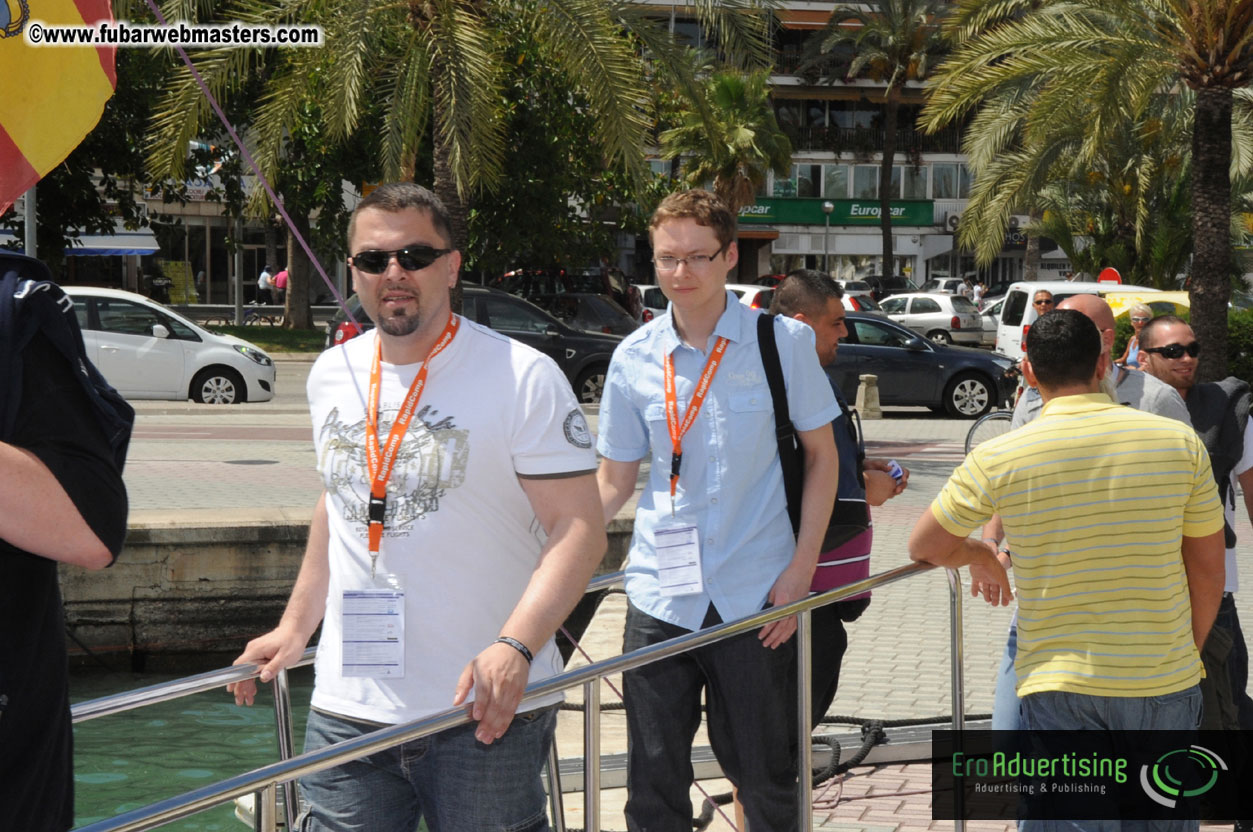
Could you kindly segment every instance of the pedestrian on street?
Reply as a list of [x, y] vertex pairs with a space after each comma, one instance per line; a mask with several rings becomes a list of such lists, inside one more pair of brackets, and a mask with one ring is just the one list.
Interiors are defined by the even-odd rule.
[[259, 304], [268, 304], [272, 302], [272, 291], [273, 283], [269, 265], [266, 265], [260, 274], [257, 283], [257, 291], [256, 302]]
[[[602, 460], [598, 476], [605, 523], [611, 521], [634, 492], [642, 460], [670, 459], [670, 466], [651, 464], [650, 481], [639, 498], [625, 579], [628, 604], [623, 651], [631, 651], [805, 597], [811, 584], [837, 488], [838, 460], [829, 424], [841, 412], [817, 361], [813, 330], [783, 316], [772, 321], [792, 421], [804, 456], [804, 496], [797, 535], [790, 521], [777, 443], [743, 440], [774, 435], [775, 426], [758, 334], [757, 313], [726, 289], [728, 272], [738, 263], [735, 214], [711, 192], [692, 190], [666, 196], [649, 221], [658, 284], [670, 302], [669, 310], [626, 337], [613, 353], [601, 405], [598, 439]], [[623, 673], [629, 743], [626, 824], [631, 832], [691, 832], [691, 741], [701, 721], [702, 694], [709, 710], [707, 723], [714, 754], [738, 793], [753, 832], [783, 832], [797, 828], [796, 764], [790, 749], [796, 726], [786, 718], [794, 673], [794, 616], [753, 631]]]
[[[457, 281], [462, 255], [452, 245], [448, 211], [431, 191], [409, 182], [380, 186], [359, 203], [350, 220], [347, 239], [354, 288], [376, 329], [323, 353], [309, 375], [308, 392], [324, 492], [316, 505], [304, 562], [278, 628], [250, 642], [236, 664], [259, 664], [263, 683], [298, 659], [316, 628], [322, 625], [306, 751], [463, 705], [472, 722], [300, 780], [308, 815], [302, 830], [368, 829], [372, 832], [412, 832], [422, 820], [438, 830], [547, 829], [545, 794], [540, 775], [552, 742], [559, 693], [518, 708], [526, 686], [558, 674], [563, 666], [552, 635], [582, 595], [607, 546], [594, 480], [595, 462], [590, 431], [567, 380], [550, 357], [450, 312], [450, 291]], [[233, 685], [237, 702], [253, 702], [255, 683]]]
[[284, 305], [288, 286], [289, 276], [288, 270], [285, 268], [272, 277], [272, 283], [273, 289], [275, 296], [275, 302], [279, 305]]

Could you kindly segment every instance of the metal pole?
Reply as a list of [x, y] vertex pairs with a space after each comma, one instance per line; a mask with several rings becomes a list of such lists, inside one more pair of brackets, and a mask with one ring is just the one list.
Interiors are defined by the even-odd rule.
[[811, 832], [813, 825], [812, 796], [811, 736], [810, 718], [813, 706], [811, 699], [812, 675], [811, 634], [811, 614], [808, 609], [798, 614], [797, 670], [798, 752], [798, 804], [801, 832]]
[[236, 230], [237, 242], [235, 252], [234, 301], [234, 323], [237, 327], [243, 324], [243, 247], [244, 223], [242, 217], [236, 219]]
[[25, 194], [24, 205], [24, 254], [32, 258], [37, 257], [37, 212], [36, 185], [32, 185]]
[[551, 820], [554, 832], [566, 832], [566, 826], [564, 812], [564, 802], [560, 775], [559, 754], [555, 735], [549, 746], [547, 768]]
[[600, 832], [600, 790], [601, 780], [600, 757], [600, 698], [599, 679], [592, 679], [584, 683], [584, 824], [586, 832]]
[[830, 274], [829, 265], [829, 233], [830, 215], [828, 212], [825, 217], [824, 246], [824, 271], [828, 274]]
[[[960, 574], [956, 569], [946, 569], [950, 592], [951, 618], [951, 672], [953, 715], [953, 731], [960, 731], [964, 729], [964, 690], [963, 671], [964, 659], [962, 609], [962, 590]], [[966, 825], [963, 815], [962, 794], [960, 787], [954, 787], [955, 813], [955, 832], [964, 832]]]
[[[280, 759], [286, 761], [295, 757], [294, 749], [290, 699], [290, 691], [286, 669], [280, 669], [273, 680], [274, 703]], [[294, 830], [298, 806], [297, 788], [294, 780], [286, 780], [282, 784], [285, 806], [285, 815], [288, 830]]]

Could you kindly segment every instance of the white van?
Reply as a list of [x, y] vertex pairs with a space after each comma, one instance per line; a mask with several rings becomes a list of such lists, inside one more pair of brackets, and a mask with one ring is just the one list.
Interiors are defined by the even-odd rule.
[[1079, 294], [1098, 294], [1102, 296], [1118, 293], [1155, 293], [1161, 291], [1150, 287], [1122, 284], [1060, 281], [1014, 282], [1006, 294], [997, 328], [995, 351], [1014, 359], [1021, 359], [1025, 354], [1025, 342], [1028, 330], [1038, 316], [1031, 299], [1037, 291], [1046, 290], [1052, 293], [1055, 303], [1059, 303], [1069, 297]]

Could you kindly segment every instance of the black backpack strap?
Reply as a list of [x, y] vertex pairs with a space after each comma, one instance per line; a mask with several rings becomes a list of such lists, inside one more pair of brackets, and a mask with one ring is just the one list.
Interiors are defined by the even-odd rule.
[[795, 535], [799, 534], [804, 463], [798, 437], [790, 418], [787, 400], [787, 392], [774, 332], [774, 317], [763, 313], [757, 320], [758, 338], [762, 361], [772, 398], [776, 427], [776, 434], [790, 521]]

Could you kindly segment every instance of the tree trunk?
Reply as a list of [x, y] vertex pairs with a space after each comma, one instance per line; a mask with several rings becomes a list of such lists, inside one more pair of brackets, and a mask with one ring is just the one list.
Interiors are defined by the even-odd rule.
[[891, 192], [892, 172], [896, 147], [897, 118], [899, 105], [895, 91], [889, 90], [884, 106], [884, 131], [883, 154], [880, 171], [879, 196], [882, 237], [882, 272], [885, 277], [890, 277], [896, 274], [893, 250], [893, 240], [891, 214]]
[[1190, 272], [1191, 324], [1202, 347], [1196, 372], [1200, 381], [1222, 379], [1228, 374], [1228, 356], [1227, 309], [1231, 291], [1230, 188], [1231, 135], [1233, 100], [1232, 90], [1223, 88], [1207, 88], [1197, 90], [1192, 142], [1192, 165], [1191, 190], [1194, 255]]
[[[1024, 268], [1023, 281], [1037, 281], [1041, 256], [1039, 235], [1031, 231], [1027, 236], [1024, 257]], [[1031, 216], [1033, 224], [1039, 220], [1038, 212], [1032, 211]]]
[[[448, 142], [441, 137], [437, 128], [435, 132], [433, 153], [434, 191], [448, 211], [450, 219], [451, 245], [464, 255], [468, 238], [468, 207], [462, 200], [457, 188], [450, 162]], [[462, 312], [462, 295], [460, 279], [450, 293], [452, 310], [458, 313]], [[432, 120], [438, 125], [439, 117]]]
[[[285, 329], [313, 329], [313, 323], [310, 303], [311, 263], [303, 248], [289, 230], [287, 241], [287, 246], [289, 270], [285, 304]], [[293, 209], [289, 204], [288, 209], [296, 229], [305, 240], [310, 240], [310, 224], [307, 211]]]

